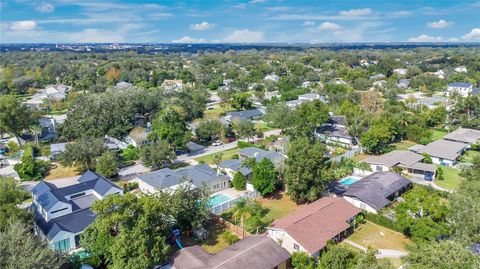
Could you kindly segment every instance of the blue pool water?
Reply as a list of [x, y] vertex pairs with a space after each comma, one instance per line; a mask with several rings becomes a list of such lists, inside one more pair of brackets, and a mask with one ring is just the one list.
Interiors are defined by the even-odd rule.
[[359, 178], [350, 176], [348, 177], [347, 177], [343, 179], [339, 182], [340, 184], [348, 186], [349, 185], [350, 185], [359, 180]]
[[209, 204], [212, 208], [213, 207], [228, 201], [231, 200], [232, 200], [232, 198], [223, 194], [218, 194], [209, 198]]

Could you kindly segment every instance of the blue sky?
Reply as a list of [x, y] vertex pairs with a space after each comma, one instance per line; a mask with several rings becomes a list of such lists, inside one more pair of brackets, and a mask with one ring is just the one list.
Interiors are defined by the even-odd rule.
[[431, 41], [480, 41], [480, 1], [445, 0], [415, 1], [398, 0], [394, 1], [372, 0], [345, 1], [341, 0], [315, 0], [306, 1], [280, 0], [208, 1], [158, 1], [106, 0], [102, 1], [82, 0], [1, 0], [0, 5], [0, 42], [5, 43], [46, 42], [52, 43], [63, 42], [171, 42], [194, 43], [217, 42], [227, 43], [248, 42], [303, 42], [307, 43], [342, 42]]

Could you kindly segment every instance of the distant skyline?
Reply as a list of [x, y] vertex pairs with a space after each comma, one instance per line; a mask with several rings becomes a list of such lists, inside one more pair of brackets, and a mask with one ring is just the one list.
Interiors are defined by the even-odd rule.
[[277, 0], [223, 1], [148, 1], [114, 0], [95, 1], [87, 0], [54, 0], [48, 1], [26, 0], [1, 0], [0, 5], [0, 43], [58, 43], [161, 42], [184, 43], [274, 43], [282, 42], [303, 43], [348, 42], [480, 42], [480, 1], [445, 1], [408, 1], [404, 0], [390, 1], [373, 0], [355, 1], [327, 0], [309, 1]]

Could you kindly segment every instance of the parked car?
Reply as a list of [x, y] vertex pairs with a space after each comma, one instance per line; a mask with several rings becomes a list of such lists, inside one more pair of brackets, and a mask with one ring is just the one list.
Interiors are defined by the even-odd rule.
[[219, 146], [223, 144], [221, 141], [216, 141], [211, 144], [213, 146]]

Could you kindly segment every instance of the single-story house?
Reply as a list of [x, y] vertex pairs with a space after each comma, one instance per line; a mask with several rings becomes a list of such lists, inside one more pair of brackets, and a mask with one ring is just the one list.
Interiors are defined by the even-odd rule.
[[394, 69], [393, 72], [393, 73], [398, 75], [401, 76], [405, 76], [407, 73], [407, 69], [401, 68], [396, 68], [398, 69]]
[[248, 147], [238, 151], [241, 158], [237, 159], [232, 159], [226, 160], [220, 163], [219, 167], [223, 172], [232, 177], [239, 171], [246, 177], [249, 178], [252, 176], [252, 169], [243, 165], [243, 161], [247, 158], [255, 158], [257, 162], [265, 158], [269, 159], [273, 163], [276, 168], [280, 168], [283, 163], [284, 157], [282, 154], [274, 151], [269, 151], [254, 147]]
[[361, 161], [368, 164], [369, 164], [372, 171], [369, 173], [378, 172], [384, 172], [391, 171], [395, 168], [399, 168], [410, 175], [424, 178], [426, 180], [433, 180], [435, 177], [436, 169], [437, 169], [436, 165], [432, 164], [423, 163], [424, 156], [411, 151], [403, 150], [394, 150], [394, 151], [381, 155], [372, 155]]
[[432, 163], [444, 166], [452, 166], [456, 164], [458, 159], [463, 153], [467, 149], [468, 145], [464, 143], [442, 139], [439, 139], [428, 144], [424, 146], [420, 145], [416, 145], [408, 149], [411, 151], [421, 154], [425, 153], [432, 157]]
[[199, 187], [205, 184], [213, 193], [229, 187], [229, 177], [223, 174], [219, 174], [209, 166], [206, 164], [198, 164], [200, 165], [191, 166], [175, 170], [168, 168], [161, 169], [156, 171], [150, 172], [140, 175], [133, 179], [134, 182], [138, 182], [140, 190], [145, 193], [153, 193], [159, 190], [173, 190], [190, 180], [194, 186]]
[[448, 96], [450, 96], [455, 92], [464, 97], [466, 97], [471, 94], [473, 90], [473, 86], [471, 83], [459, 82], [452, 82], [454, 83], [449, 83], [447, 87], [446, 94]]
[[480, 143], [480, 130], [471, 129], [465, 128], [460, 128], [444, 136], [443, 139], [450, 141], [453, 141], [467, 144], [468, 145], [477, 144], [475, 143]]
[[331, 115], [329, 120], [324, 124], [320, 127], [315, 128], [314, 132], [317, 137], [321, 140], [327, 143], [338, 143], [343, 144], [347, 146], [351, 146], [355, 145], [355, 141], [353, 137], [349, 133], [347, 127], [347, 122], [345, 116], [337, 116]]
[[362, 211], [353, 206], [344, 199], [337, 197], [325, 197], [298, 209], [292, 213], [282, 218], [275, 220], [270, 227], [267, 227], [267, 234], [290, 253], [301, 251], [307, 252], [313, 257], [318, 257], [320, 253], [326, 246], [328, 241], [340, 241], [346, 236], [348, 232], [353, 230], [356, 216]]
[[315, 100], [319, 100], [325, 103], [327, 102], [327, 97], [323, 95], [321, 95], [317, 93], [307, 93], [305, 94], [299, 95], [297, 99], [295, 100], [286, 101], [285, 104], [289, 107], [294, 108], [300, 106], [302, 103], [311, 101]]
[[247, 237], [231, 245], [225, 249], [213, 255], [205, 251], [204, 249], [197, 245], [181, 249], [172, 255], [170, 263], [173, 269], [205, 269], [209, 268], [224, 269], [250, 268], [267, 269], [286, 269], [290, 254], [284, 249], [274, 242], [271, 238], [263, 236], [256, 235]]
[[80, 247], [80, 235], [85, 229], [89, 225], [95, 220], [96, 216], [90, 209], [91, 205], [97, 200], [103, 200], [107, 195], [116, 194], [123, 195], [123, 190], [107, 179], [91, 171], [87, 171], [78, 179], [76, 184], [63, 187], [59, 187], [43, 180], [32, 189], [32, 199], [34, 207], [34, 219], [35, 223], [34, 228], [35, 233], [46, 240], [52, 249], [60, 251], [68, 251]]
[[351, 184], [343, 194], [344, 199], [353, 205], [359, 208], [375, 214], [381, 209], [385, 207], [412, 186], [411, 181], [396, 173], [392, 172], [375, 172]]
[[104, 141], [104, 147], [109, 150], [115, 150], [124, 149], [128, 147], [128, 144], [125, 142], [119, 140], [110, 136], [106, 135], [105, 134]]
[[251, 110], [237, 111], [228, 113], [225, 117], [226, 120], [230, 122], [234, 122], [236, 120], [257, 120], [262, 118], [264, 114], [263, 110], [257, 109], [253, 109]]

